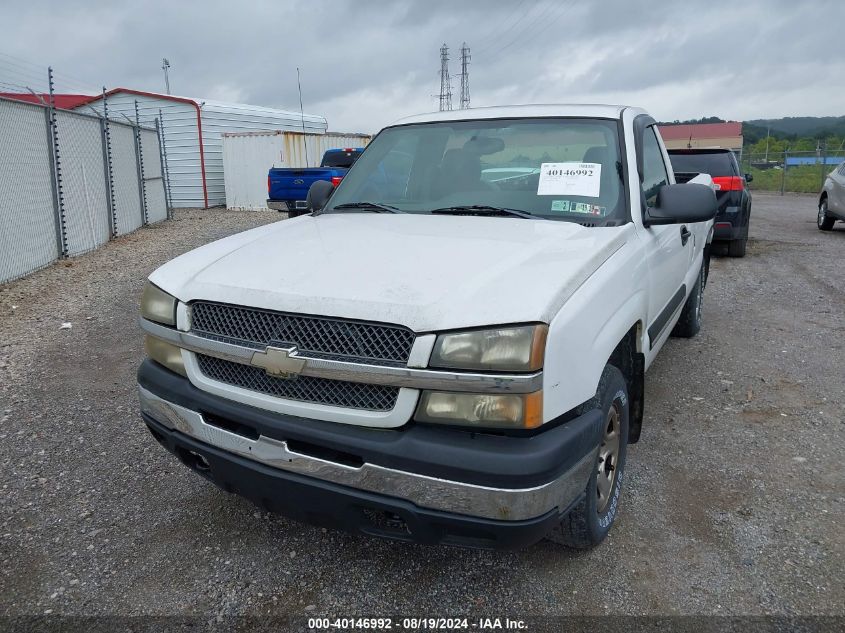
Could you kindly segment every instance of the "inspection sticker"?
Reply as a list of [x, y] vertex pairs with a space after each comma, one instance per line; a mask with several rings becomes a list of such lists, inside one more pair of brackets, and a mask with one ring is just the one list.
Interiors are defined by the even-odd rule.
[[537, 195], [565, 195], [589, 197], [599, 197], [600, 191], [601, 163], [594, 163], [563, 162], [565, 163], [541, 163], [540, 175]]

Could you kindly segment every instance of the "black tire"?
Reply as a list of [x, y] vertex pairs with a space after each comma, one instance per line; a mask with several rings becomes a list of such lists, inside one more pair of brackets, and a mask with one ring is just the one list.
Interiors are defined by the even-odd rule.
[[704, 286], [704, 266], [702, 266], [695, 284], [686, 301], [679, 319], [672, 331], [671, 336], [685, 338], [692, 338], [700, 331], [702, 320], [702, 309]]
[[[623, 482], [629, 430], [629, 409], [626, 382], [620, 370], [612, 365], [606, 365], [601, 377], [597, 393], [593, 400], [584, 405], [584, 409], [598, 408], [602, 413], [605, 424], [602, 441], [583, 498], [546, 537], [548, 540], [574, 548], [585, 549], [596, 546], [605, 539], [617, 515], [620, 493]], [[612, 436], [607, 433], [615, 425], [616, 451], [614, 464], [610, 454], [613, 444]], [[599, 476], [604, 478], [604, 483], [599, 487]], [[608, 484], [609, 473], [613, 477]], [[603, 496], [600, 491], [607, 491]]]
[[825, 198], [820, 201], [817, 219], [817, 225], [820, 230], [825, 231], [830, 231], [833, 227], [836, 220], [827, 214], [828, 206], [827, 198]]
[[743, 238], [741, 239], [733, 240], [728, 243], [728, 255], [731, 257], [744, 257], [746, 253], [747, 242], [747, 238]]

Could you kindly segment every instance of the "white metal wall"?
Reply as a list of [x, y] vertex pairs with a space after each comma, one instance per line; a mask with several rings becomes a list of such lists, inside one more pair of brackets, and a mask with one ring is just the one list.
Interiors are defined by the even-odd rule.
[[[202, 109], [202, 123], [207, 185], [210, 205], [226, 204], [226, 198], [223, 156], [223, 133], [228, 133], [273, 130], [291, 131], [302, 130], [303, 124], [299, 113], [290, 112], [260, 107], [206, 102]], [[305, 114], [304, 123], [307, 132], [323, 134], [326, 130], [326, 120], [322, 117]]]
[[222, 144], [227, 208], [241, 210], [257, 210], [266, 209], [267, 189], [267, 172], [274, 162], [279, 162], [283, 146], [283, 140], [281, 131], [224, 135]]
[[[272, 167], [295, 167], [318, 166], [326, 149], [350, 147], [364, 147], [371, 140], [368, 135], [329, 133], [323, 135], [276, 131], [225, 133], [222, 140], [223, 167], [227, 209], [256, 210], [266, 209], [268, 170]], [[308, 159], [306, 163], [306, 146]]]
[[[135, 122], [135, 101], [138, 101], [139, 120], [142, 125], [151, 127], [161, 111], [172, 197], [171, 205], [175, 207], [203, 207], [204, 203], [197, 109], [192, 103], [177, 101], [160, 96], [141, 95], [119, 91], [108, 96], [107, 101], [110, 118], [123, 115]], [[223, 132], [239, 132], [275, 129], [301, 131], [303, 124], [300, 113], [241, 104], [230, 104], [195, 98], [200, 107], [204, 161], [209, 206], [226, 204], [225, 191], [222, 140]], [[326, 129], [326, 121], [323, 117], [305, 114], [304, 123], [307, 133], [323, 133]], [[102, 112], [102, 101], [98, 100], [80, 108]]]
[[328, 132], [324, 135], [289, 133], [284, 134], [284, 146], [282, 152], [281, 162], [273, 166], [282, 167], [292, 167], [299, 168], [319, 166], [323, 155], [328, 149], [365, 147], [370, 142], [371, 136], [361, 134]]
[[[119, 92], [107, 97], [109, 115], [111, 119], [135, 121], [135, 101], [138, 101], [139, 120], [142, 126], [154, 127], [156, 118], [161, 114], [163, 125], [172, 198], [171, 205], [175, 207], [204, 207], [204, 201], [196, 107], [192, 104], [154, 97], [123, 92]], [[93, 109], [102, 114], [103, 110], [101, 99], [77, 109], [84, 111]]]

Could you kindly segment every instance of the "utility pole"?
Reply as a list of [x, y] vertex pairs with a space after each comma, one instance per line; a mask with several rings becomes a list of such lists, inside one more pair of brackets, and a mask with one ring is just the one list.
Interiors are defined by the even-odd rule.
[[170, 67], [170, 61], [166, 58], [162, 58], [162, 65], [161, 67], [164, 73], [165, 82], [166, 86], [166, 92], [169, 96], [170, 92], [170, 88], [168, 70]]
[[310, 166], [309, 165], [308, 160], [308, 139], [305, 135], [306, 131], [304, 119], [304, 115], [302, 97], [301, 83], [300, 76], [300, 69], [301, 68], [297, 67], [297, 79], [299, 96], [301, 120], [301, 124], [303, 136], [303, 141], [305, 152], [305, 159], [306, 167]]
[[767, 128], [766, 147], [766, 151], [764, 161], [768, 167], [768, 159], [769, 145], [770, 129], [770, 125], [768, 125]]
[[469, 86], [468, 65], [471, 58], [469, 48], [464, 41], [461, 50], [461, 70], [460, 109], [466, 109], [470, 107], [470, 93]]
[[452, 111], [452, 100], [451, 82], [448, 67], [448, 46], [444, 43], [440, 49], [440, 57], [441, 61], [440, 78], [439, 111]]

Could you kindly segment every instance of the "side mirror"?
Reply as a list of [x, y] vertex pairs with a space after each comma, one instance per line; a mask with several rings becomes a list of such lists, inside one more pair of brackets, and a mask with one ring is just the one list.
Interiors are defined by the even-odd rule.
[[309, 213], [322, 210], [326, 204], [335, 187], [331, 182], [323, 180], [316, 180], [310, 187], [306, 199], [306, 205]]
[[747, 174], [744, 174], [746, 182], [749, 183], [753, 181], [753, 175], [749, 173], [745, 173]]
[[715, 217], [717, 210], [717, 202], [713, 188], [700, 184], [687, 183], [683, 184], [663, 185], [658, 193], [655, 207], [647, 208], [644, 214], [643, 220], [644, 226], [702, 222], [711, 220]]

